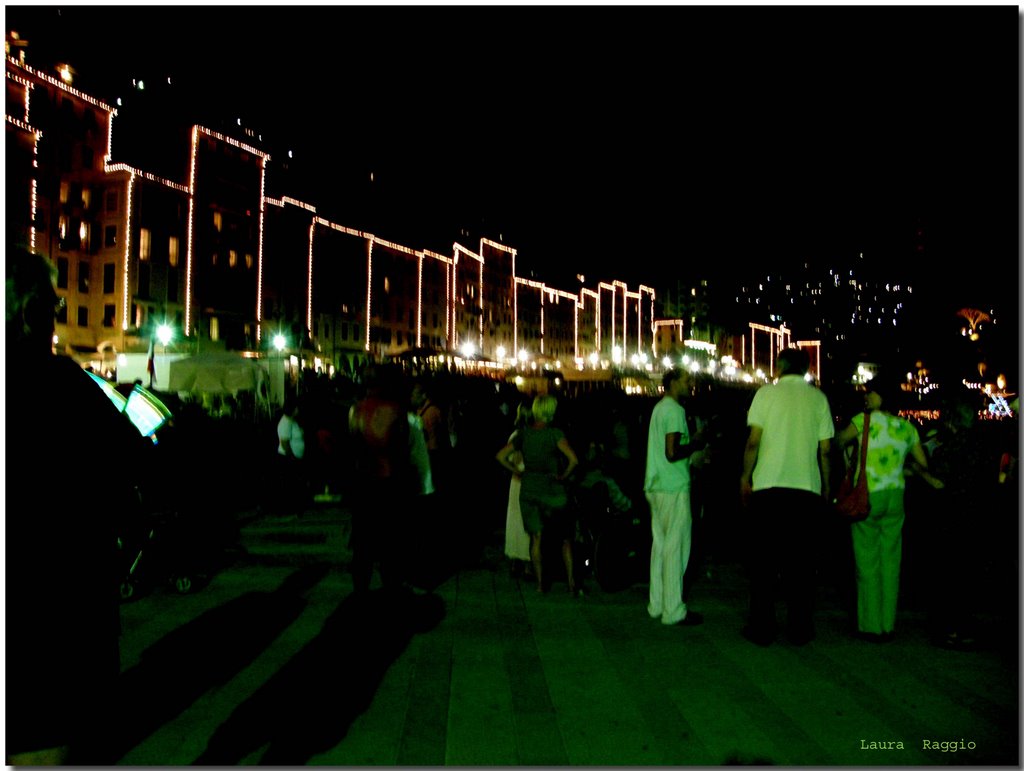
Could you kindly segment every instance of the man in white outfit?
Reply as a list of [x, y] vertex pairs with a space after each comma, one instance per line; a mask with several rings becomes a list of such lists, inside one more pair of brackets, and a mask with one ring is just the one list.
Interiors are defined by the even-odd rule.
[[692, 438], [688, 429], [685, 410], [679, 401], [689, 386], [682, 370], [670, 369], [663, 377], [664, 396], [653, 409], [649, 429], [644, 490], [651, 509], [652, 523], [652, 541], [648, 614], [666, 625], [696, 626], [704, 621], [700, 613], [689, 610], [683, 600], [683, 579], [691, 551], [692, 517], [691, 513], [689, 457], [706, 446], [698, 430]]

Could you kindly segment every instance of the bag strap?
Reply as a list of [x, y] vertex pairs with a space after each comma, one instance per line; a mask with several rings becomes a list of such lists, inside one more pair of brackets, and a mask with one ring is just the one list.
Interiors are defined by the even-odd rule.
[[865, 473], [868, 444], [868, 436], [870, 417], [870, 411], [865, 410], [864, 415], [864, 422], [862, 434], [858, 472], [858, 484], [866, 484], [866, 473]]

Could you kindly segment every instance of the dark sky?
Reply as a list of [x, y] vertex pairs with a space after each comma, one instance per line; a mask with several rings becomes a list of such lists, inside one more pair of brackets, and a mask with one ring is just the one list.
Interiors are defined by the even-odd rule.
[[[335, 220], [414, 246], [447, 251], [462, 229], [515, 246], [522, 262], [553, 283], [576, 274], [651, 283], [673, 276], [727, 276], [797, 260], [826, 260], [865, 250], [940, 291], [1019, 296], [1019, 15], [1016, 7], [596, 6], [31, 7], [6, 5], [7, 25], [29, 38], [29, 63], [39, 66], [65, 58], [78, 70], [77, 86], [102, 98], [130, 97], [133, 76], [162, 84], [170, 75], [177, 104], [186, 103], [212, 129], [240, 117], [265, 135], [279, 169], [289, 148], [288, 183]], [[114, 128], [130, 121], [133, 102], [125, 101]], [[924, 226], [924, 255], [912, 246], [917, 227]]]

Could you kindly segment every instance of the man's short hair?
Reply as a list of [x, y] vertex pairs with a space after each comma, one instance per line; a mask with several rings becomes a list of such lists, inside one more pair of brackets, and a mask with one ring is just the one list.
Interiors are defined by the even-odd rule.
[[666, 394], [668, 392], [673, 382], [683, 377], [685, 373], [682, 369], [673, 367], [665, 372], [662, 379], [662, 386]]
[[50, 259], [19, 246], [8, 248], [5, 261], [6, 307], [6, 327], [8, 342], [27, 340], [49, 342], [53, 334], [56, 304], [58, 297], [55, 287], [56, 269]]
[[810, 365], [809, 355], [802, 348], [792, 347], [783, 350], [779, 353], [778, 360], [780, 364], [785, 363], [785, 374], [790, 374], [803, 375], [807, 373]]

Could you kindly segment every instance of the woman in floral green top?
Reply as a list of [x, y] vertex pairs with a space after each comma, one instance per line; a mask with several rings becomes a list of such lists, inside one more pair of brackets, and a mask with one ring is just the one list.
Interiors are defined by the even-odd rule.
[[[933, 487], [941, 488], [943, 484], [928, 473], [926, 456], [921, 445], [916, 427], [907, 420], [882, 410], [883, 398], [895, 398], [895, 387], [891, 390], [876, 378], [869, 383], [864, 402], [866, 411], [870, 412], [866, 466], [870, 511], [868, 518], [851, 526], [856, 569], [857, 601], [857, 625], [860, 638], [883, 642], [893, 639], [902, 549], [902, 528], [905, 516], [904, 503], [904, 465], [909, 454], [919, 475]], [[860, 412], [836, 438], [841, 447], [853, 446], [853, 462], [857, 464], [865, 414]]]

